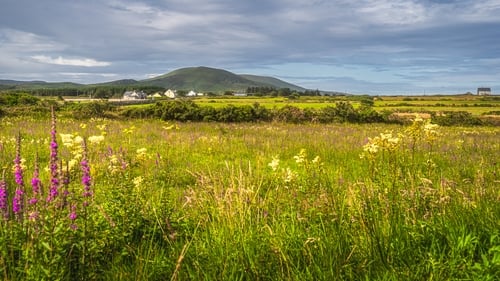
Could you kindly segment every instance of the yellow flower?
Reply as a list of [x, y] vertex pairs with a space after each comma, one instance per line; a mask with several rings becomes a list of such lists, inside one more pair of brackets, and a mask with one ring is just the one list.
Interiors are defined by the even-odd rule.
[[306, 149], [301, 149], [298, 155], [294, 156], [294, 158], [296, 162], [296, 163], [300, 164], [305, 162], [306, 160], [307, 152], [306, 154]]
[[321, 158], [318, 156], [316, 156], [312, 161], [312, 163], [316, 164], [320, 164], [321, 162]]
[[144, 160], [148, 158], [147, 149], [145, 148], [139, 148], [141, 149], [137, 149], [136, 153], [138, 154], [136, 156], [138, 160]]
[[139, 188], [141, 184], [142, 184], [144, 179], [143, 178], [142, 176], [137, 176], [139, 177], [135, 177], [133, 180], [133, 184], [134, 184], [136, 188]]

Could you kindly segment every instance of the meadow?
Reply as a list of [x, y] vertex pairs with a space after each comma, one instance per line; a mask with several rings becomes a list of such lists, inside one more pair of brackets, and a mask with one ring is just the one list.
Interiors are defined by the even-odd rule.
[[418, 118], [408, 125], [374, 124], [198, 123], [173, 123], [153, 119], [121, 120], [102, 119], [78, 120], [64, 118], [57, 111], [52, 118], [2, 118], [0, 125], [0, 280], [497, 280], [500, 275], [500, 127], [440, 127]]

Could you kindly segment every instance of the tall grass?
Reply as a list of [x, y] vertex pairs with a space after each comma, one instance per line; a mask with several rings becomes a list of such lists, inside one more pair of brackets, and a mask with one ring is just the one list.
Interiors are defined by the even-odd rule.
[[[390, 125], [324, 125], [169, 123], [157, 121], [116, 121], [101, 119], [78, 122], [62, 119], [57, 122], [59, 167], [67, 167], [85, 158], [90, 168], [92, 201], [83, 198], [82, 171], [79, 164], [70, 169], [59, 168], [60, 176], [68, 175], [69, 204], [65, 209], [45, 207], [45, 221], [36, 224], [22, 223], [11, 217], [0, 221], [0, 278], [4, 280], [313, 280], [495, 280], [500, 274], [500, 201], [498, 156], [500, 131], [496, 128], [438, 128], [421, 120], [405, 127]], [[10, 213], [16, 183], [14, 173], [17, 134], [21, 132], [20, 151], [26, 183], [39, 163], [39, 177], [46, 193], [50, 179], [50, 120], [2, 119], [0, 134], [0, 162], [8, 192]], [[79, 148], [79, 137], [87, 140], [85, 157]], [[77, 206], [78, 218], [71, 220], [72, 206]], [[27, 199], [34, 191], [25, 188]]]

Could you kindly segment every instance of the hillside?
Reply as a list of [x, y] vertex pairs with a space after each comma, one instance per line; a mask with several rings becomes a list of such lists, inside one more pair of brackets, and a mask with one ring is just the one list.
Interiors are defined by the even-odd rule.
[[38, 89], [43, 88], [47, 89], [66, 88], [82, 88], [87, 86], [98, 87], [102, 86], [111, 87], [115, 86], [122, 87], [132, 87], [137, 88], [153, 86], [180, 90], [193, 90], [199, 92], [210, 92], [219, 93], [225, 91], [234, 91], [245, 90], [249, 87], [261, 87], [288, 88], [299, 91], [304, 91], [305, 89], [296, 85], [271, 77], [252, 75], [240, 75], [221, 69], [206, 67], [189, 67], [175, 70], [166, 74], [152, 78], [143, 80], [124, 79], [101, 83], [85, 85], [68, 82], [54, 83], [42, 81], [28, 81], [0, 80], [0, 90], [5, 89]]
[[297, 86], [272, 77], [268, 77], [252, 75], [238, 75], [225, 70], [206, 67], [190, 67], [176, 70], [161, 76], [145, 80], [140, 81], [141, 84], [159, 86], [167, 88], [189, 90], [218, 92], [228, 90], [244, 90], [249, 87], [258, 87], [262, 86], [280, 88], [289, 88], [299, 90], [305, 90]]
[[0, 80], [0, 88], [9, 89], [28, 89], [49, 88], [53, 89], [58, 88], [74, 88], [83, 86], [85, 85], [69, 82], [56, 82], [34, 81], [27, 81], [5, 80]]
[[240, 74], [239, 76], [257, 83], [261, 84], [265, 84], [275, 88], [288, 88], [292, 90], [299, 91], [305, 91], [306, 89], [301, 87], [284, 81], [273, 77], [266, 76], [262, 76], [246, 74]]

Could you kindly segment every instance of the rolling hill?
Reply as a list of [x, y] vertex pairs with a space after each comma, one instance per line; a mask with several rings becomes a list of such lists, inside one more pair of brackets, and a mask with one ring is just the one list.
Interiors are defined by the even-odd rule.
[[249, 87], [260, 87], [287, 88], [298, 91], [304, 91], [305, 89], [299, 86], [272, 77], [252, 75], [246, 74], [240, 75], [221, 69], [199, 66], [201, 67], [191, 67], [178, 69], [168, 73], [153, 78], [142, 80], [124, 79], [102, 83], [85, 85], [68, 82], [57, 83], [53, 83], [41, 81], [26, 81], [0, 80], [0, 89], [23, 89], [46, 88], [72, 88], [110, 86], [137, 88], [152, 86], [181, 90], [193, 90], [199, 92], [213, 92], [234, 91], [245, 90]]
[[201, 91], [207, 91], [218, 92], [228, 90], [244, 90], [249, 87], [260, 87], [289, 88], [293, 90], [304, 91], [305, 89], [272, 77], [249, 75], [238, 75], [228, 71], [220, 69], [205, 67], [190, 67], [176, 70], [160, 76], [145, 80], [140, 81], [141, 84], [145, 84], [153, 86], [159, 86], [167, 88], [178, 89]]

